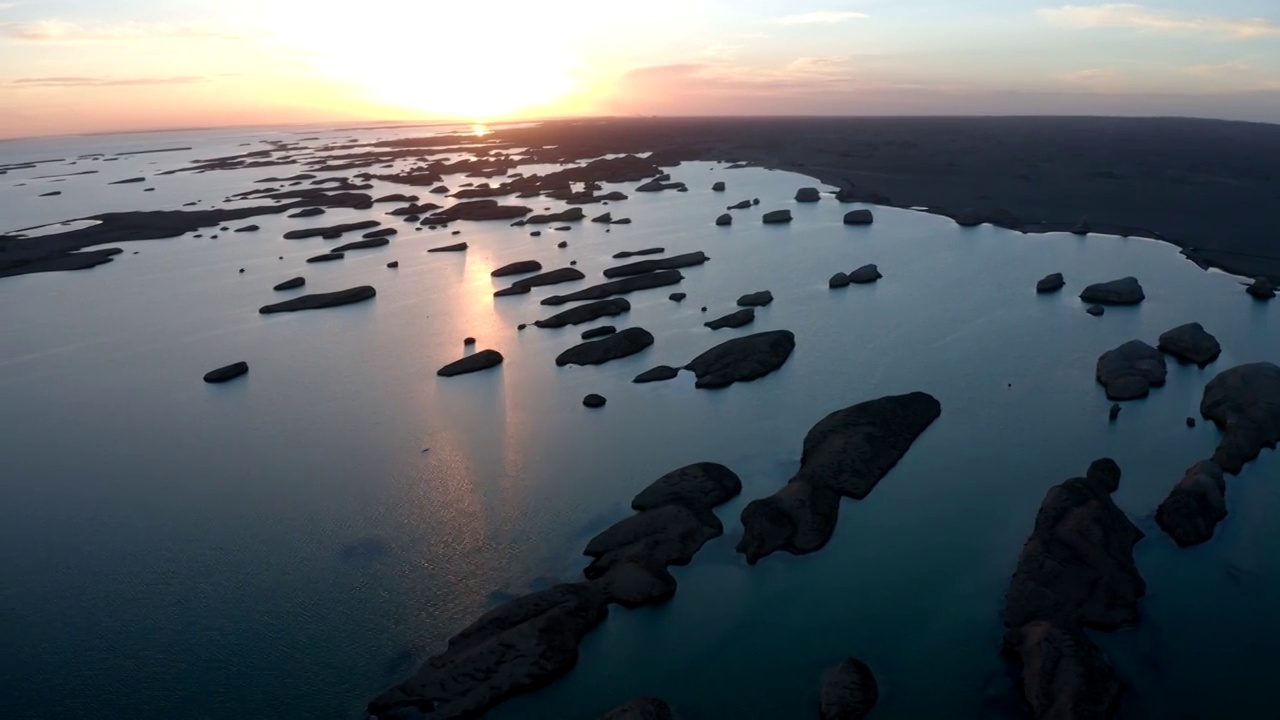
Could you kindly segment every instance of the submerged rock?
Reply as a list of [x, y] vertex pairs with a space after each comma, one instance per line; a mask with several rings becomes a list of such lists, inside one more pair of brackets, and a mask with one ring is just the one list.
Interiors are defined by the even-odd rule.
[[870, 668], [863, 662], [855, 658], [849, 658], [843, 662], [825, 671], [821, 679], [819, 720], [863, 720], [878, 702], [878, 685]]
[[582, 403], [585, 407], [596, 409], [604, 407], [607, 402], [607, 399], [600, 395], [592, 393], [585, 396]]
[[790, 210], [783, 210], [767, 211], [762, 217], [763, 224], [777, 224], [788, 223], [792, 221], [792, 216]]
[[272, 290], [279, 291], [283, 291], [293, 289], [304, 286], [306, 281], [304, 277], [298, 276], [282, 282], [274, 286]]
[[781, 367], [787, 361], [795, 347], [795, 335], [788, 330], [778, 330], [734, 338], [718, 345], [703, 353], [686, 365], [685, 369], [692, 370], [697, 376], [696, 387], [710, 389], [726, 387], [737, 382], [751, 381], [769, 374]]
[[803, 203], [811, 203], [820, 201], [821, 195], [817, 188], [809, 187], [805, 187], [798, 190], [794, 198], [796, 202]]
[[543, 268], [540, 262], [533, 260], [528, 260], [511, 263], [498, 268], [491, 272], [491, 277], [503, 277], [540, 271]]
[[753, 308], [745, 308], [712, 321], [704, 323], [705, 326], [713, 330], [717, 330], [725, 328], [739, 328], [744, 326], [753, 322], [755, 318], [755, 312]]
[[306, 295], [282, 302], [264, 306], [258, 311], [262, 314], [269, 314], [335, 307], [360, 302], [371, 299], [376, 296], [376, 290], [371, 286], [359, 286], [354, 288], [333, 292]]
[[1111, 495], [1119, 486], [1121, 470], [1113, 460], [1103, 458], [1092, 463], [1084, 478], [1072, 478], [1050, 489], [1041, 504], [1033, 531], [1022, 551], [1006, 597], [1004, 624], [1012, 630], [1036, 621], [1048, 621], [1066, 628], [1085, 627], [1109, 631], [1138, 621], [1138, 602], [1147, 590], [1133, 559], [1133, 547], [1145, 536], [1113, 502]]
[[848, 275], [849, 281], [854, 284], [867, 284], [875, 282], [883, 277], [876, 264], [867, 264], [855, 270]]
[[661, 365], [644, 372], [638, 375], [633, 379], [633, 383], [641, 384], [653, 382], [667, 381], [676, 378], [679, 373], [678, 369], [665, 365]]
[[838, 518], [839, 501], [842, 496], [857, 499], [865, 498], [901, 459], [915, 441], [941, 415], [941, 404], [927, 393], [916, 392], [905, 395], [885, 397], [855, 405], [832, 413], [815, 425], [805, 437], [800, 469], [781, 490], [769, 497], [753, 501], [742, 512], [744, 535], [737, 548], [750, 565], [779, 550], [798, 555], [818, 551], [830, 540]]
[[1180, 360], [1203, 367], [1212, 362], [1221, 354], [1220, 344], [1214, 336], [1205, 331], [1200, 323], [1189, 323], [1169, 330], [1160, 336], [1157, 347], [1161, 351], [1174, 356]]
[[868, 209], [860, 209], [848, 212], [844, 215], [843, 222], [846, 225], [869, 225], [874, 223], [874, 217], [872, 211]]
[[601, 717], [600, 720], [675, 720], [675, 716], [669, 705], [661, 700], [654, 698], [640, 698], [610, 711]]
[[1087, 217], [1082, 217], [1072, 231], [1072, 234], [1081, 235], [1086, 235], [1092, 232], [1092, 227], [1090, 222]]
[[741, 307], [762, 307], [770, 305], [774, 299], [770, 291], [766, 290], [743, 295], [737, 301], [737, 305]]
[[644, 260], [605, 269], [603, 273], [606, 278], [614, 278], [634, 276], [661, 270], [669, 270], [701, 265], [710, 259], [701, 251], [689, 253], [658, 259]]
[[1263, 300], [1269, 300], [1275, 297], [1276, 293], [1273, 285], [1267, 277], [1257, 277], [1250, 286], [1246, 288], [1246, 292], [1256, 299]]
[[1086, 313], [1092, 316], [1097, 317], [1101, 317], [1105, 312], [1105, 308], [1100, 305], [1094, 304], [1086, 308]]
[[1205, 388], [1200, 408], [1202, 415], [1213, 421], [1224, 434], [1213, 456], [1213, 460], [1227, 472], [1234, 475], [1239, 473], [1245, 464], [1257, 458], [1263, 447], [1274, 448], [1280, 440], [1280, 367], [1267, 361], [1238, 366], [1220, 373]]
[[1102, 720], [1113, 717], [1119, 704], [1121, 685], [1098, 646], [1079, 628], [1038, 620], [1010, 630], [1005, 634], [1003, 652], [1019, 666], [1018, 684], [1034, 719], [1041, 720]]
[[585, 342], [562, 352], [556, 359], [556, 366], [575, 365], [595, 365], [630, 356], [640, 352], [654, 343], [654, 336], [643, 328], [633, 327], [601, 339]]
[[731, 225], [733, 220], [732, 215], [725, 213], [717, 217], [715, 224], [717, 226], [727, 226]]
[[540, 304], [552, 306], [585, 300], [595, 300], [632, 292], [677, 284], [683, 280], [683, 275], [677, 270], [666, 270], [618, 279], [565, 295], [552, 296], [542, 300]]
[[1123, 409], [1122, 406], [1115, 402], [1109, 409], [1109, 420], [1114, 423], [1117, 420]]
[[1147, 397], [1151, 388], [1165, 385], [1167, 369], [1163, 355], [1157, 350], [1138, 340], [1133, 340], [1100, 355], [1096, 368], [1096, 380], [1105, 387], [1107, 399], [1122, 401]]
[[1215, 462], [1208, 460], [1197, 463], [1187, 470], [1184, 476], [1157, 509], [1156, 520], [1160, 527], [1173, 538], [1180, 547], [1188, 547], [1205, 542], [1212, 538], [1216, 527], [1228, 515], [1225, 503], [1225, 482], [1222, 468]]
[[544, 320], [535, 321], [534, 325], [540, 328], [557, 328], [589, 322], [605, 317], [616, 316], [629, 311], [631, 307], [630, 303], [624, 298], [611, 298], [576, 306], [556, 314]]
[[250, 370], [247, 362], [241, 361], [207, 372], [203, 377], [204, 382], [212, 384], [217, 384], [226, 382], [239, 377], [245, 374]]
[[498, 351], [490, 349], [486, 349], [452, 362], [436, 371], [438, 376], [449, 377], [481, 371], [500, 365], [504, 359]]
[[1060, 273], [1053, 273], [1045, 277], [1038, 282], [1036, 286], [1036, 292], [1040, 294], [1052, 293], [1062, 289], [1065, 285], [1064, 276]]
[[1104, 305], [1119, 305], [1138, 304], [1146, 298], [1143, 289], [1136, 278], [1130, 276], [1113, 281], [1089, 285], [1080, 295], [1080, 299], [1086, 302]]

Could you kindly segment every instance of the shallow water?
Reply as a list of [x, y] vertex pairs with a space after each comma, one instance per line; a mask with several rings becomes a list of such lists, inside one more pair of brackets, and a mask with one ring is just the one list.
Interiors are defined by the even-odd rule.
[[[125, 254], [98, 269], [0, 279], [0, 458], [0, 637], [0, 715], [8, 717], [358, 717], [367, 698], [406, 676], [449, 635], [510, 594], [579, 575], [585, 541], [629, 512], [630, 497], [662, 473], [692, 461], [721, 461], [743, 476], [744, 494], [718, 511], [728, 531], [675, 574], [681, 586], [671, 604], [637, 611], [618, 610], [583, 643], [581, 664], [560, 682], [490, 713], [500, 720], [586, 720], [638, 694], [662, 695], [687, 719], [813, 717], [820, 670], [853, 653], [875, 668], [883, 693], [876, 718], [987, 717], [1004, 713], [1009, 688], [998, 653], [1003, 592], [1045, 490], [1108, 454], [1126, 471], [1115, 500], [1148, 534], [1136, 554], [1149, 589], [1139, 627], [1097, 637], [1131, 688], [1127, 718], [1267, 717], [1273, 646], [1280, 638], [1280, 492], [1273, 452], [1227, 482], [1230, 516], [1209, 545], [1181, 552], [1152, 522], [1153, 510], [1190, 463], [1210, 455], [1219, 435], [1209, 423], [1187, 430], [1206, 380], [1235, 363], [1280, 359], [1275, 310], [1251, 300], [1233, 276], [1201, 271], [1163, 243], [1098, 236], [1022, 235], [986, 226], [964, 230], [943, 217], [878, 207], [873, 227], [842, 227], [840, 204], [794, 205], [794, 189], [814, 182], [793, 174], [691, 163], [671, 171], [691, 192], [640, 193], [606, 208], [632, 226], [581, 225], [535, 238], [504, 223], [461, 223], [432, 233], [386, 217], [401, 232], [387, 248], [351, 252], [342, 263], [302, 264], [330, 241], [280, 239], [286, 229], [379, 217], [393, 205], [299, 220], [264, 215], [260, 232], [124, 244]], [[916, 390], [936, 395], [944, 414], [866, 501], [845, 501], [835, 539], [815, 556], [773, 556], [750, 568], [733, 551], [743, 505], [778, 488], [797, 468], [803, 434], [826, 413], [870, 398]], [[490, 269], [520, 259], [580, 268], [594, 284], [614, 252], [653, 246], [712, 256], [678, 287], [631, 294], [632, 312], [597, 324], [647, 327], [658, 340], [642, 354], [595, 368], [555, 368], [554, 357], [589, 326], [517, 332], [514, 326], [555, 313], [537, 301], [587, 282], [494, 300]], [[190, 153], [126, 156], [105, 173], [64, 179], [62, 197], [33, 199], [56, 164], [0, 176], [4, 231], [112, 210], [172, 208], [253, 188], [252, 180], [300, 171], [289, 167], [160, 177], [142, 185], [105, 186], [106, 182], [239, 151], [262, 135], [216, 134], [129, 138], [127, 149], [195, 145]], [[1170, 363], [1169, 383], [1110, 423], [1092, 368], [1101, 351], [1196, 320], [1222, 340], [1224, 356], [1204, 370]], [[795, 331], [798, 349], [778, 373], [716, 392], [694, 390], [691, 376], [639, 387], [629, 379], [656, 364], [679, 365], [728, 337], [779, 328]], [[360, 306], [260, 317], [257, 307], [291, 296], [270, 286], [300, 273], [311, 293], [371, 283], [379, 297]], [[1075, 296], [1085, 284], [1130, 274], [1140, 277], [1149, 299], [1093, 319]], [[462, 355], [464, 335], [507, 356], [499, 371], [441, 380], [434, 370]], [[738, 295], [767, 288], [777, 297], [748, 328], [710, 332], [701, 323], [731, 310]], [[875, 285], [828, 291], [828, 275], [875, 261], [886, 277]], [[203, 372], [242, 358], [253, 368], [247, 377], [222, 387], [201, 383]], [[763, 202], [725, 229], [710, 225], [726, 204], [758, 196]], [[1036, 296], [1034, 281], [1057, 270], [1068, 278], [1063, 294]], [[791, 207], [791, 226], [760, 226], [761, 212]], [[116, 137], [56, 153], [119, 152]], [[0, 164], [50, 149], [1, 146]], [[467, 254], [425, 254], [427, 248], [466, 240]], [[602, 412], [580, 407], [589, 391], [610, 399]], [[423, 190], [378, 183], [375, 194]], [[354, 132], [362, 138], [424, 133]]]

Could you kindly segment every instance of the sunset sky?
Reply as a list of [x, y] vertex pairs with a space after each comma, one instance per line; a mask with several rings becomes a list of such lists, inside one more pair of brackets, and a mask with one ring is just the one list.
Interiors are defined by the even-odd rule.
[[0, 0], [0, 137], [217, 125], [370, 120], [495, 119], [586, 114], [665, 115], [752, 114], [1090, 114], [1186, 115], [1280, 122], [1280, 3], [1275, 0], [1159, 0], [1158, 4], [1059, 4], [1024, 0], [878, 0], [810, 2], [802, 0], [557, 0], [529, 1], [349, 0]]

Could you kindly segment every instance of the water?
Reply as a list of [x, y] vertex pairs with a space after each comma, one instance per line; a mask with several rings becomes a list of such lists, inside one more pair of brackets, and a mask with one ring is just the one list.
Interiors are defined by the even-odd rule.
[[[814, 182], [792, 174], [691, 163], [672, 170], [691, 192], [635, 195], [606, 209], [632, 226], [590, 224], [536, 238], [502, 223], [458, 223], [459, 238], [386, 219], [401, 231], [388, 248], [350, 253], [342, 263], [302, 264], [329, 242], [281, 240], [284, 230], [379, 216], [391, 205], [300, 220], [262, 216], [262, 232], [130, 243], [115, 262], [92, 270], [0, 279], [0, 613], [0, 716], [357, 718], [367, 698], [402, 678], [460, 627], [510, 594], [578, 576], [587, 539], [629, 513], [629, 498], [663, 472], [693, 461], [721, 461], [742, 475], [744, 494], [718, 511], [728, 531], [675, 574], [681, 584], [673, 603], [635, 611], [619, 609], [583, 643], [581, 664], [560, 682], [490, 713], [500, 720], [586, 720], [638, 694], [662, 695], [687, 719], [813, 717], [820, 670], [851, 654], [868, 661], [882, 682], [877, 718], [992, 717], [1009, 689], [998, 653], [1003, 592], [1045, 490], [1108, 454], [1126, 471], [1116, 500], [1147, 533], [1136, 558], [1149, 587], [1140, 627], [1097, 638], [1132, 689], [1127, 718], [1264, 717], [1280, 588], [1280, 494], [1273, 452], [1227, 482], [1230, 515], [1211, 544], [1182, 552], [1153, 524], [1153, 510], [1190, 463], [1210, 455], [1219, 435], [1208, 423], [1188, 430], [1206, 380], [1232, 364], [1280, 358], [1274, 310], [1245, 296], [1237, 277], [1201, 271], [1163, 243], [1105, 237], [1025, 236], [989, 227], [962, 230], [945, 218], [878, 207], [873, 227], [842, 227], [840, 204], [794, 205], [794, 189]], [[845, 501], [832, 544], [811, 557], [773, 556], [750, 568], [734, 553], [743, 505], [778, 488], [797, 468], [803, 434], [827, 412], [870, 398], [916, 390], [938, 396], [944, 413], [866, 501]], [[188, 145], [193, 152], [131, 156], [52, 186], [65, 194], [37, 201], [57, 163], [0, 177], [4, 231], [104, 212], [217, 200], [291, 167], [159, 177], [141, 185], [105, 186], [106, 182], [244, 150], [238, 144], [293, 134], [230, 132], [77, 140], [77, 146], [0, 144], [0, 161]], [[678, 287], [631, 294], [632, 312], [602, 323], [649, 328], [658, 341], [644, 353], [596, 368], [556, 368], [552, 359], [587, 327], [516, 332], [515, 326], [554, 313], [536, 302], [571, 285], [495, 300], [489, 270], [515, 260], [538, 259], [550, 270], [574, 260], [594, 283], [614, 252], [653, 246], [712, 256]], [[1196, 320], [1222, 340], [1224, 356], [1204, 371], [1170, 362], [1169, 384], [1107, 423], [1107, 402], [1092, 373], [1101, 351]], [[694, 390], [691, 376], [639, 387], [629, 379], [655, 364], [680, 364], [729, 336], [782, 327], [796, 332], [798, 349], [773, 376], [717, 392]], [[270, 286], [302, 273], [311, 292], [374, 284], [372, 303], [268, 318], [255, 309], [286, 296]], [[1138, 275], [1149, 299], [1092, 319], [1075, 296], [1085, 283]], [[445, 380], [433, 371], [462, 355], [465, 335], [507, 356], [499, 371]], [[730, 311], [738, 295], [767, 288], [777, 297], [746, 329], [709, 332], [700, 323]], [[829, 274], [875, 261], [886, 277], [875, 285], [828, 291]], [[201, 383], [203, 372], [243, 358], [250, 375], [222, 387]], [[761, 197], [730, 229], [710, 226], [727, 203]], [[1066, 292], [1037, 297], [1034, 281], [1055, 270], [1066, 274]], [[760, 226], [761, 211], [791, 207], [791, 226]], [[426, 255], [425, 249], [465, 239], [467, 254]], [[338, 133], [366, 138], [423, 134], [423, 130]], [[602, 412], [580, 407], [589, 391], [610, 399]], [[371, 193], [415, 192], [381, 182]], [[675, 289], [690, 293], [682, 305], [665, 299]]]

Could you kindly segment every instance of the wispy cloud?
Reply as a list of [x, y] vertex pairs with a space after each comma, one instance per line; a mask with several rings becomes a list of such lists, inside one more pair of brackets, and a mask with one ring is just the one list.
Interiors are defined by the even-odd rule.
[[1137, 4], [1121, 3], [1086, 6], [1082, 5], [1069, 5], [1053, 8], [1043, 8], [1038, 11], [1040, 16], [1055, 24], [1075, 28], [1127, 27], [1142, 30], [1171, 33], [1198, 34], [1218, 39], [1243, 40], [1280, 36], [1280, 24], [1264, 18], [1233, 18], [1217, 16], [1193, 16], [1153, 9]]
[[162, 38], [211, 39], [238, 40], [248, 38], [248, 34], [223, 28], [193, 24], [151, 23], [132, 22], [112, 24], [85, 25], [59, 20], [40, 20], [42, 21], [0, 23], [0, 36], [31, 42], [68, 42], [138, 40]]
[[186, 84], [206, 82], [209, 78], [205, 76], [174, 76], [164, 77], [118, 78], [83, 76], [64, 76], [60, 77], [41, 77], [21, 78], [9, 81], [6, 85], [16, 88], [49, 88], [94, 87], [146, 86], [177, 84]]
[[785, 25], [830, 24], [842, 23], [847, 21], [868, 18], [865, 13], [850, 11], [816, 11], [807, 13], [787, 16], [777, 19], [778, 24]]

